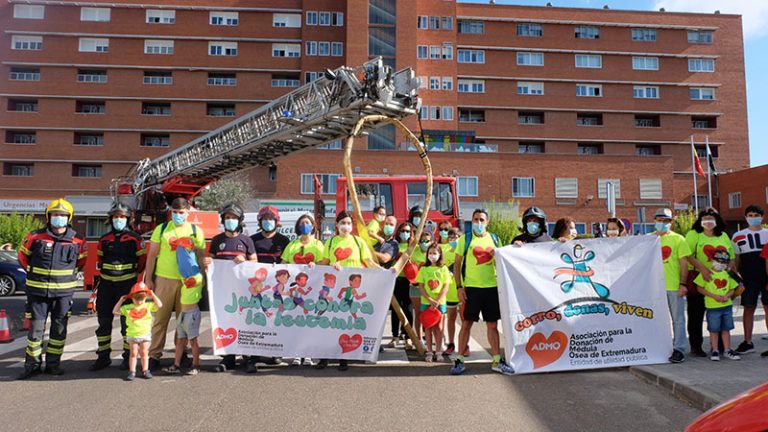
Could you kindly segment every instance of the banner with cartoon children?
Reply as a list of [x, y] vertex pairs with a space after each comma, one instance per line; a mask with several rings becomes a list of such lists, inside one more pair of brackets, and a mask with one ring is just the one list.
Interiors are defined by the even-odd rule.
[[666, 362], [672, 350], [671, 321], [667, 304], [660, 243], [656, 235], [623, 238], [578, 240], [565, 242], [527, 244], [521, 247], [508, 246], [497, 250], [496, 259], [503, 330], [506, 341], [508, 360], [517, 373], [526, 373], [613, 367]]
[[214, 349], [216, 355], [232, 354], [255, 355], [275, 357], [303, 357], [373, 361], [377, 360], [381, 336], [394, 287], [395, 274], [387, 270], [375, 269], [345, 268], [337, 270], [330, 266], [276, 265], [247, 262], [235, 265], [232, 261], [214, 259], [214, 264], [208, 268], [209, 292]]

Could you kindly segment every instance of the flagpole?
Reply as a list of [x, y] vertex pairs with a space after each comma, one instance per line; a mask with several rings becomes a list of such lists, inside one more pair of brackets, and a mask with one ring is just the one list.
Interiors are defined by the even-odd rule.
[[697, 216], [699, 212], [698, 204], [697, 185], [697, 180], [696, 176], [697, 176], [695, 160], [695, 151], [696, 153], [694, 142], [694, 138], [691, 134], [691, 153], [692, 163], [693, 185], [693, 192], [694, 190], [693, 199], [693, 206], [695, 210]]
[[709, 143], [708, 134], [705, 138], [706, 151], [707, 155], [707, 164], [708, 168], [707, 172], [708, 194], [709, 207], [713, 207], [712, 198], [711, 174], [711, 155]]

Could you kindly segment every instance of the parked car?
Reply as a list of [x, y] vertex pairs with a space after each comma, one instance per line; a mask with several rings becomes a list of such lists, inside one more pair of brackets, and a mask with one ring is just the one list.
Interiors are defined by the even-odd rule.
[[24, 291], [26, 286], [26, 271], [23, 269], [18, 261], [16, 251], [0, 251], [0, 297], [13, 295], [17, 290]]
[[684, 431], [688, 432], [756, 432], [768, 430], [768, 393], [768, 381], [738, 395], [727, 401], [711, 409], [692, 422]]

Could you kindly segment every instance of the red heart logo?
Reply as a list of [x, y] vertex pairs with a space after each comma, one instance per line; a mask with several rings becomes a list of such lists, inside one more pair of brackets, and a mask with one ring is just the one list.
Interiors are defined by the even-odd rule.
[[548, 365], [554, 362], [560, 358], [564, 352], [568, 342], [568, 338], [563, 332], [555, 331], [547, 338], [540, 332], [535, 333], [529, 340], [526, 346], [526, 351], [533, 361], [534, 370]]
[[352, 249], [348, 247], [349, 248], [337, 248], [334, 252], [334, 257], [335, 255], [337, 261], [342, 261], [346, 259], [352, 255]]
[[723, 279], [715, 279], [714, 282], [717, 288], [721, 289], [725, 287], [727, 284], [727, 280]]
[[433, 290], [437, 289], [440, 285], [440, 281], [438, 280], [429, 280], [428, 282], [428, 286]]
[[342, 349], [342, 353], [350, 352], [356, 350], [363, 343], [363, 339], [361, 334], [356, 334], [351, 336], [347, 334], [342, 334], [339, 338], [338, 342]]
[[727, 251], [727, 250], [724, 246], [720, 246], [714, 247], [711, 245], [705, 245], [703, 249], [703, 251], [706, 255], [708, 257], [708, 261], [712, 263], [714, 253], [718, 251]]
[[133, 320], [137, 320], [143, 318], [147, 315], [148, 311], [147, 308], [133, 308], [129, 311], [129, 315]]
[[221, 328], [217, 328], [213, 330], [213, 337], [216, 348], [223, 348], [229, 345], [234, 342], [237, 338], [237, 330], [234, 328], [229, 328], [225, 330]]
[[473, 248], [473, 254], [477, 260], [477, 264], [480, 265], [490, 261], [493, 257], [492, 253], [494, 249], [490, 247], [484, 248], [478, 246], [478, 247]]
[[670, 256], [672, 252], [671, 248], [668, 246], [663, 246], [662, 249], [662, 255], [663, 261], [667, 261], [667, 260]]
[[304, 255], [302, 255], [298, 253], [293, 256], [294, 263], [297, 264], [309, 264], [310, 262], [314, 262], [315, 257], [313, 253], [312, 254], [311, 252]]

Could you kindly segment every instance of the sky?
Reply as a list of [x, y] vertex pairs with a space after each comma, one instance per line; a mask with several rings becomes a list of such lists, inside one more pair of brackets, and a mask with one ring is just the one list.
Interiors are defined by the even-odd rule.
[[[663, 6], [667, 11], [682, 12], [695, 12], [712, 13], [716, 10], [726, 13], [741, 14], [743, 18], [745, 50], [750, 151], [751, 167], [768, 164], [768, 145], [762, 142], [768, 135], [768, 123], [764, 119], [768, 118], [768, 80], [759, 78], [768, 76], [768, 55], [764, 55], [768, 47], [768, 0], [496, 0], [496, 4], [507, 4], [545, 6], [550, 1], [554, 6], [573, 7], [602, 8], [606, 4], [612, 9], [647, 10], [657, 10]], [[484, 0], [467, 0], [476, 3]]]

